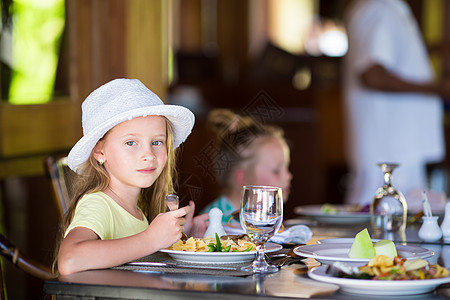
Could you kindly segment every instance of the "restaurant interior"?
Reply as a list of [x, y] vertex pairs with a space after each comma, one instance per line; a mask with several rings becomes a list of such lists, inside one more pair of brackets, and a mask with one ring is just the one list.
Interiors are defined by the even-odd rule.
[[[341, 67], [347, 41], [342, 19], [348, 0], [126, 0], [78, 0], [22, 1], [2, 0], [1, 50], [0, 155], [0, 230], [26, 254], [45, 265], [51, 266], [59, 221], [59, 216], [48, 174], [44, 162], [47, 157], [65, 155], [82, 135], [80, 104], [92, 90], [114, 78], [138, 78], [167, 103], [185, 105], [196, 114], [196, 123], [191, 135], [182, 147], [179, 163], [179, 193], [183, 201], [195, 200], [198, 211], [220, 194], [219, 186], [207, 165], [207, 147], [212, 138], [205, 125], [208, 112], [214, 108], [229, 108], [239, 113], [258, 101], [272, 104], [269, 122], [282, 127], [291, 148], [291, 171], [293, 175], [290, 199], [285, 205], [285, 218], [295, 218], [294, 208], [304, 204], [343, 203], [348, 173], [344, 143], [341, 84]], [[408, 0], [423, 33], [438, 77], [449, 71], [450, 63], [447, 46], [450, 39], [450, 4], [444, 0]], [[8, 263], [3, 263], [9, 299], [43, 299], [42, 282]], [[446, 189], [449, 163], [447, 158], [442, 164], [430, 166], [430, 171], [440, 169]], [[445, 121], [448, 145], [450, 129], [447, 115]]]

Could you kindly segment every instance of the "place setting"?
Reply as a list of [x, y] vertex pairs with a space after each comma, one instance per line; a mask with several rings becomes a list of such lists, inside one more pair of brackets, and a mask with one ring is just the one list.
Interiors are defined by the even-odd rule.
[[[321, 282], [339, 285], [341, 292], [346, 293], [377, 296], [384, 295], [413, 295], [429, 293], [435, 290], [439, 285], [450, 282], [449, 271], [444, 267], [429, 260], [436, 254], [431, 250], [423, 247], [394, 242], [392, 238], [395, 234], [400, 235], [406, 242], [407, 210], [406, 200], [402, 193], [393, 187], [391, 181], [392, 172], [398, 166], [394, 164], [380, 163], [379, 165], [384, 174], [384, 185], [377, 190], [370, 207], [370, 230], [380, 239], [372, 239], [367, 228], [362, 229], [353, 237], [319, 239], [316, 244], [301, 246], [294, 249], [295, 254], [312, 258], [323, 264], [308, 271], [308, 277]], [[437, 226], [436, 218], [432, 218], [432, 211], [425, 192], [423, 192], [423, 201], [424, 221], [418, 233], [423, 242], [433, 242], [439, 239], [442, 235], [441, 229]], [[428, 224], [426, 220], [434, 220], [434, 223]]]
[[356, 224], [365, 223], [370, 221], [370, 213], [367, 206], [354, 205], [336, 204], [325, 203], [320, 205], [307, 205], [299, 206], [294, 209], [294, 212], [298, 215], [302, 217], [307, 217], [316, 221], [323, 224]]
[[[344, 237], [311, 239], [313, 234], [306, 225], [283, 226], [283, 209], [281, 189], [276, 187], [258, 186], [244, 186], [239, 211], [233, 218], [237, 222], [222, 224], [222, 212], [216, 208], [211, 209], [209, 213], [210, 224], [204, 238], [184, 237], [168, 248], [151, 255], [116, 268], [131, 270], [137, 272], [151, 272], [189, 274], [201, 276], [207, 275], [237, 277], [247, 277], [257, 275], [276, 275], [267, 277], [267, 287], [280, 293], [271, 283], [274, 278], [289, 278], [289, 293], [298, 293], [300, 286], [314, 286], [332, 293], [339, 289], [340, 293], [367, 295], [415, 295], [433, 292], [439, 285], [450, 282], [447, 269], [429, 261], [435, 254], [432, 250], [420, 246], [394, 242], [385, 235], [381, 238], [371, 238], [368, 228], [361, 229], [354, 237]], [[380, 218], [369, 218], [370, 232], [374, 232], [378, 237], [379, 232], [390, 233], [401, 231], [407, 227], [405, 215], [401, 211], [388, 222], [379, 222]], [[386, 192], [377, 194], [374, 202], [380, 202], [388, 193], [401, 194], [396, 190], [383, 187]], [[169, 195], [167, 199], [168, 207], [178, 208], [178, 199]], [[431, 210], [424, 197], [425, 217], [430, 217]], [[392, 172], [389, 165], [384, 167], [385, 172]], [[284, 272], [279, 271], [284, 267]]]
[[[439, 285], [450, 282], [447, 271], [444, 267], [427, 262], [426, 259], [434, 255], [433, 251], [421, 247], [397, 245], [388, 240], [371, 240], [368, 230], [364, 229], [355, 236], [352, 243], [338, 243], [339, 239], [335, 239], [331, 242], [317, 241], [320, 243], [296, 247], [293, 251], [298, 255], [313, 258], [323, 265], [315, 267], [308, 271], [308, 277], [321, 282], [335, 284], [340, 287], [341, 292], [354, 294], [375, 295], [411, 295], [431, 292]], [[380, 270], [384, 270], [384, 277], [374, 281], [375, 276], [367, 274], [369, 266], [375, 268], [379, 259], [385, 259], [386, 266], [378, 267], [374, 272], [380, 276]], [[441, 275], [436, 277], [424, 278], [427, 276], [424, 270], [429, 270], [433, 268], [438, 269]], [[403, 278], [388, 277], [392, 274], [403, 274]], [[416, 274], [417, 278], [408, 278], [407, 275], [414, 276], [410, 274]], [[343, 241], [349, 241], [349, 238], [342, 238]], [[428, 273], [433, 274], [434, 270]]]
[[[277, 253], [284, 248], [280, 243], [268, 242], [281, 227], [283, 219], [283, 205], [281, 188], [264, 186], [246, 186], [243, 190], [242, 202], [239, 217], [242, 221], [242, 227], [238, 234], [228, 234], [224, 229], [221, 223], [214, 222], [213, 215], [219, 209], [211, 209], [210, 214], [210, 225], [203, 238], [186, 237], [169, 247], [149, 256], [122, 266], [119, 268], [138, 269], [142, 271], [146, 269], [154, 271], [161, 269], [165, 272], [190, 272], [202, 274], [219, 274], [233, 276], [244, 276], [256, 273], [273, 273], [278, 271], [280, 267], [299, 261], [293, 252], [289, 254]], [[174, 209], [178, 207], [177, 198], [170, 195], [166, 200], [169, 208]], [[309, 240], [312, 234], [309, 230], [305, 240]], [[219, 221], [223, 214], [219, 212]], [[276, 253], [272, 258], [272, 253]]]

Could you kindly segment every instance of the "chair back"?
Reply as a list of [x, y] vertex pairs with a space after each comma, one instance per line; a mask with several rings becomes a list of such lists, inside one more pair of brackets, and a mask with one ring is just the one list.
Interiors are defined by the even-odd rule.
[[18, 248], [9, 241], [4, 235], [0, 233], [0, 254], [16, 266], [29, 274], [42, 280], [48, 280], [56, 277], [49, 268], [35, 261], [21, 253]]
[[71, 177], [75, 174], [67, 165], [67, 157], [64, 155], [59, 155], [55, 156], [50, 156], [46, 157], [45, 162], [45, 168], [48, 176], [51, 182], [52, 191], [54, 200], [61, 220], [64, 216], [65, 212], [67, 211], [70, 199], [72, 189], [71, 182], [72, 182]]

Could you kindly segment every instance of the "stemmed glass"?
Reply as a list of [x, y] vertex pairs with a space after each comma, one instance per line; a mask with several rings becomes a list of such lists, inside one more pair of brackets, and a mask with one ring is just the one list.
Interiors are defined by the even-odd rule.
[[371, 215], [371, 221], [373, 230], [379, 235], [405, 231], [407, 218], [407, 205], [406, 200], [402, 193], [392, 186], [391, 180], [392, 174], [395, 168], [399, 166], [398, 164], [390, 163], [379, 163], [378, 165], [384, 173], [384, 185], [377, 190], [375, 196], [372, 201], [370, 209]]
[[240, 210], [240, 219], [241, 225], [251, 239], [256, 245], [257, 254], [255, 259], [251, 265], [242, 268], [243, 271], [251, 271], [255, 273], [271, 273], [279, 271], [276, 266], [269, 265], [265, 259], [265, 244], [279, 229], [282, 223], [283, 217], [283, 206], [282, 189], [278, 187], [264, 186], [244, 186], [242, 194]]

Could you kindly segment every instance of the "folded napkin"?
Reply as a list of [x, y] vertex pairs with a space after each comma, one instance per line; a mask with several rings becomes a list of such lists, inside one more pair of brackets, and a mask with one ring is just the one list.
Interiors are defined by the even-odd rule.
[[[292, 243], [297, 244], [303, 244], [307, 242], [312, 238], [312, 232], [307, 225], [295, 225], [288, 228], [281, 232], [277, 232], [269, 241], [276, 243], [283, 244], [288, 244]], [[245, 232], [241, 227], [224, 225], [223, 227], [227, 234], [231, 235], [240, 234], [244, 234]]]
[[312, 232], [307, 225], [295, 225], [281, 232], [276, 233], [270, 240], [270, 241], [281, 244], [287, 244], [291, 243], [298, 244], [305, 244], [310, 240], [312, 236]]

